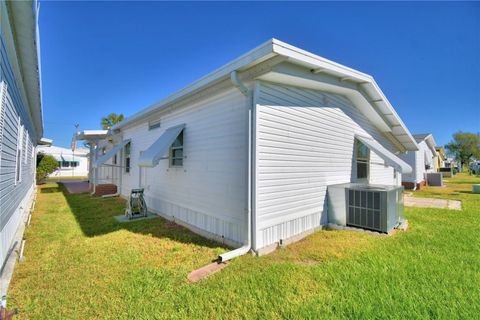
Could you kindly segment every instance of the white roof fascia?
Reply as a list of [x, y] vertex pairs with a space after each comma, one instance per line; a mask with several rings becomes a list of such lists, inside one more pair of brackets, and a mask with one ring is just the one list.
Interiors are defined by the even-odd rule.
[[276, 39], [272, 39], [273, 49], [275, 53], [289, 57], [289, 60], [295, 60], [300, 63], [306, 65], [311, 64], [312, 66], [322, 70], [321, 72], [333, 73], [337, 73], [340, 75], [351, 76], [362, 81], [366, 81], [373, 80], [371, 76], [356, 70], [340, 64], [309, 52]]
[[51, 146], [53, 142], [53, 140], [52, 139], [42, 138], [37, 141], [38, 146], [39, 145], [46, 146]]
[[103, 139], [107, 137], [108, 137], [109, 131], [110, 130], [85, 130], [78, 132], [76, 139], [79, 140], [96, 140]]
[[[344, 81], [350, 81], [356, 83], [360, 89], [365, 86], [365, 92], [370, 95], [368, 91], [372, 91], [380, 97], [370, 99], [370, 103], [378, 113], [390, 123], [390, 127], [396, 127], [396, 132], [391, 132], [396, 136], [399, 134], [403, 136], [402, 139], [398, 139], [407, 150], [418, 150], [417, 144], [409, 131], [375, 81], [371, 76], [316, 55], [301, 49], [295, 47], [275, 39], [273, 39], [274, 47], [275, 52], [289, 57], [289, 61], [301, 64], [311, 68], [313, 72], [319, 69], [323, 73], [341, 76]], [[376, 105], [384, 104], [384, 112]]]
[[263, 44], [216, 70], [197, 80], [180, 90], [154, 104], [131, 116], [126, 118], [121, 122], [113, 126], [111, 130], [116, 130], [145, 117], [154, 112], [164, 108], [171, 104], [206, 87], [225, 79], [229, 78], [232, 71], [240, 71], [253, 66], [275, 56], [272, 49], [272, 39]]
[[39, 41], [37, 25], [37, 11], [36, 2], [28, 1], [11, 1], [7, 2], [12, 13], [12, 29], [15, 39], [15, 46], [18, 53], [22, 77], [27, 97], [27, 103], [38, 137], [42, 137], [43, 133], [43, 119], [41, 97], [40, 64], [39, 55]]

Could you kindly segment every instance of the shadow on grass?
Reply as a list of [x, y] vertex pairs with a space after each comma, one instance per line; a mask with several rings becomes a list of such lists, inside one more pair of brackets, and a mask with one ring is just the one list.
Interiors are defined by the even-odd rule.
[[183, 227], [178, 225], [159, 216], [158, 218], [120, 223], [113, 218], [115, 216], [124, 214], [126, 201], [117, 197], [112, 198], [92, 197], [89, 193], [75, 194], [70, 194], [64, 185], [60, 183], [60, 187], [50, 187], [42, 188], [42, 194], [46, 189], [45, 193], [61, 192], [66, 199], [71, 210], [84, 234], [89, 237], [93, 237], [102, 235], [121, 230], [126, 230], [134, 233], [151, 236], [159, 238], [168, 238], [183, 243], [204, 246], [211, 248], [215, 248], [222, 247], [227, 248], [227, 246], [200, 236]]
[[41, 193], [53, 193], [62, 192], [62, 189], [60, 187], [54, 186], [50, 186], [52, 187], [42, 187], [40, 190]]

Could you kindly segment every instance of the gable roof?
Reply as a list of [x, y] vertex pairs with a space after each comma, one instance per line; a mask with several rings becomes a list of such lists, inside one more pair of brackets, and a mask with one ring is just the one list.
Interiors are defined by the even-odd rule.
[[430, 149], [434, 155], [437, 155], [436, 144], [432, 134], [426, 133], [428, 134], [414, 134], [413, 136], [417, 143], [421, 143], [421, 142], [425, 141], [427, 145]]
[[334, 78], [334, 85], [343, 86], [348, 82], [347, 90], [361, 92], [357, 100], [362, 102], [364, 109], [367, 104], [369, 115], [376, 121], [376, 125], [387, 135], [395, 140], [397, 146], [401, 151], [412, 150], [418, 150], [417, 144], [409, 131], [379, 87], [371, 76], [295, 47], [275, 39], [270, 39], [265, 43], [218, 69], [194, 82], [175, 93], [125, 119], [120, 123], [110, 128], [114, 131], [143, 119], [156, 112], [183, 100], [200, 91], [230, 78], [232, 73], [244, 71], [263, 62], [270, 61], [270, 67], [280, 64], [285, 61], [306, 68], [314, 75], [324, 74]]

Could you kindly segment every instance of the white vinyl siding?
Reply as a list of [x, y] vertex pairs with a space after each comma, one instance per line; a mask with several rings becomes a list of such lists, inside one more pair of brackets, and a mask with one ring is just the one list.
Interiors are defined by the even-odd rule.
[[[258, 84], [256, 100], [256, 189], [255, 193], [256, 203], [256, 239], [255, 250], [319, 226], [326, 222], [326, 193], [328, 185], [356, 181], [356, 166], [354, 162], [354, 135], [359, 134], [370, 137], [378, 141], [389, 150], [395, 150], [385, 137], [345, 98], [340, 96], [316, 91], [262, 82]], [[370, 150], [369, 182], [373, 184], [396, 184], [393, 168], [385, 166], [383, 160]]]
[[[22, 78], [16, 52], [9, 21], [9, 16], [5, 1], [1, 1], [0, 6], [1, 16], [0, 23], [0, 82], [3, 89], [3, 97], [0, 97], [0, 216], [0, 266], [2, 265], [11, 246], [13, 237], [22, 220], [24, 214], [29, 208], [29, 203], [33, 195], [35, 170], [34, 157], [21, 158], [20, 169], [20, 181], [16, 183], [16, 175], [17, 153], [19, 149], [23, 155], [36, 146], [37, 137], [29, 113], [28, 103], [23, 86]], [[18, 121], [19, 117], [24, 127], [23, 133], [24, 139], [19, 146]]]
[[[152, 116], [153, 120], [161, 116], [162, 124], [159, 129], [149, 131], [148, 120], [124, 130], [122, 139], [131, 139], [131, 173], [123, 175], [121, 194], [127, 198], [132, 188], [144, 187], [146, 200], [149, 208], [156, 212], [169, 216], [200, 229], [240, 244], [245, 241], [246, 232], [247, 192], [246, 176], [247, 164], [247, 98], [236, 89], [232, 88], [211, 95], [207, 98], [197, 99], [191, 104], [176, 108], [167, 113]], [[172, 167], [169, 163], [168, 152], [155, 168], [142, 168], [141, 176], [137, 163], [140, 152], [146, 150], [169, 128], [180, 124], [185, 124], [184, 135], [184, 158], [182, 167]]]

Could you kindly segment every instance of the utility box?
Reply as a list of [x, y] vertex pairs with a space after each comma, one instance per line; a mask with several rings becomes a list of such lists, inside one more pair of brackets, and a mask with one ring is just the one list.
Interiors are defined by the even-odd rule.
[[443, 186], [443, 178], [442, 173], [438, 172], [436, 173], [426, 173], [426, 180], [428, 185], [431, 186]]
[[390, 232], [404, 220], [403, 187], [399, 186], [376, 185], [372, 185], [356, 183], [345, 183], [347, 184], [334, 185], [328, 186], [328, 215], [329, 223], [345, 226], [351, 226], [386, 233]]

